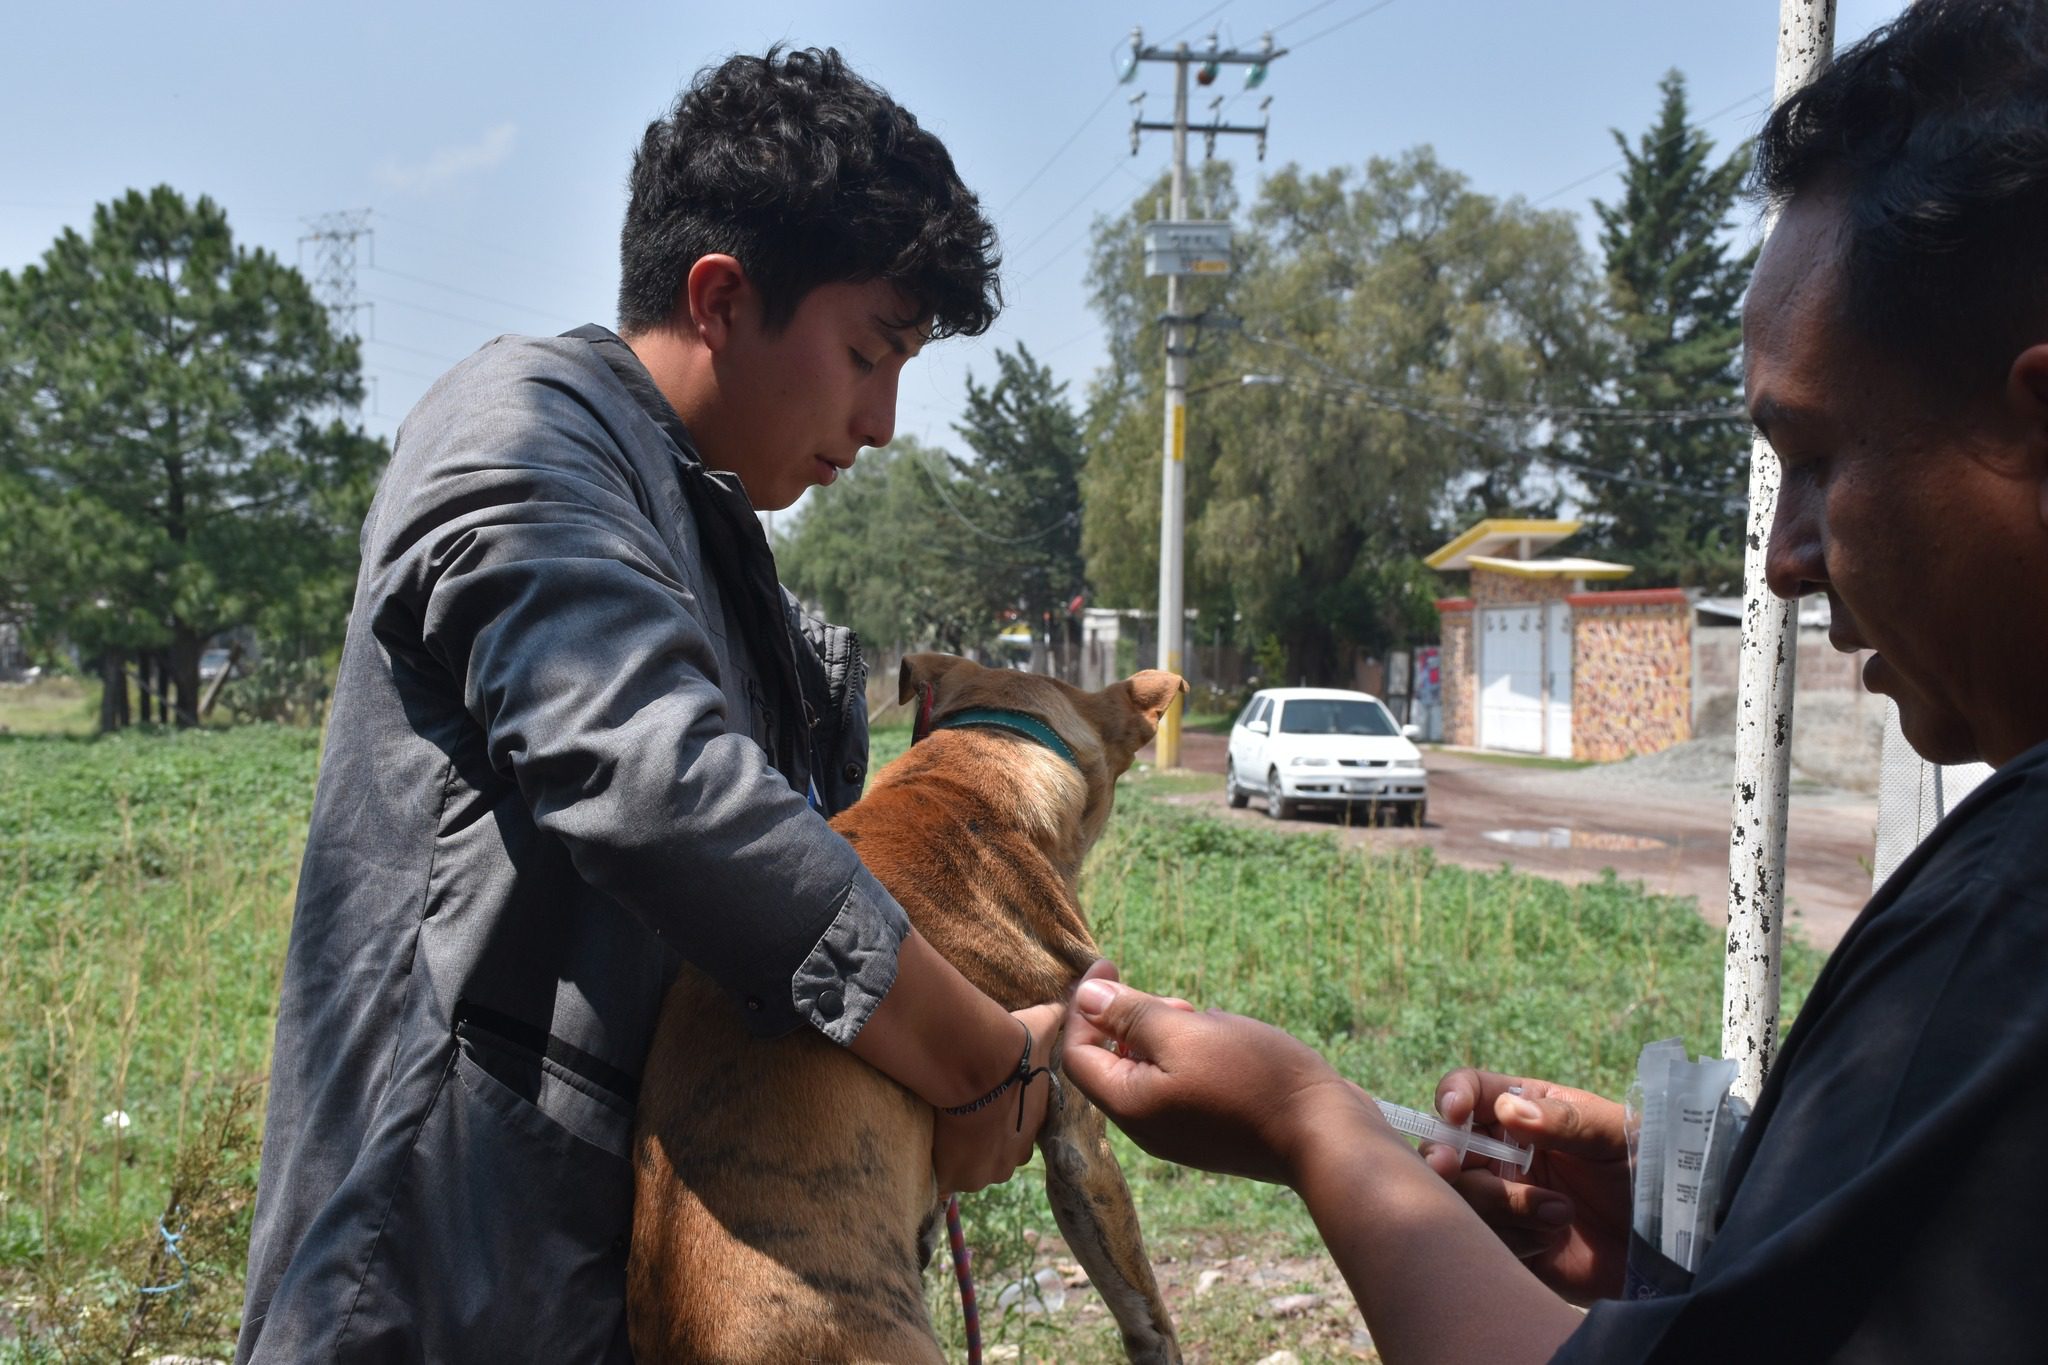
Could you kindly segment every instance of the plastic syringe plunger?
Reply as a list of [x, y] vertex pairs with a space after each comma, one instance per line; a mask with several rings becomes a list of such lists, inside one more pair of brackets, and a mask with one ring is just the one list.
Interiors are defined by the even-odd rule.
[[1470, 1117], [1462, 1127], [1452, 1125], [1435, 1115], [1376, 1098], [1376, 1103], [1392, 1128], [1408, 1136], [1453, 1148], [1463, 1157], [1471, 1153], [1515, 1166], [1519, 1172], [1527, 1172], [1533, 1157], [1532, 1149], [1472, 1131]]

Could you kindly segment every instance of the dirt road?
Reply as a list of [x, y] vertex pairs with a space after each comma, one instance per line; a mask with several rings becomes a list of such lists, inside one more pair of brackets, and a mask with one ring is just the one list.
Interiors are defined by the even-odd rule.
[[[1730, 797], [1729, 780], [1652, 783], [1605, 774], [1601, 768], [1562, 770], [1515, 766], [1452, 751], [1431, 750], [1424, 761], [1429, 774], [1428, 821], [1424, 827], [1343, 828], [1341, 816], [1313, 810], [1279, 825], [1289, 828], [1336, 830], [1350, 842], [1387, 846], [1428, 843], [1444, 861], [1485, 869], [1507, 865], [1567, 882], [1595, 878], [1605, 867], [1660, 892], [1697, 898], [1703, 917], [1724, 924], [1727, 894]], [[1874, 798], [1831, 791], [1795, 789], [1790, 809], [1787, 868], [1790, 929], [1819, 948], [1832, 948], [1868, 897], [1877, 808]], [[1189, 730], [1183, 734], [1183, 764], [1192, 771], [1222, 774], [1226, 739]], [[1225, 809], [1220, 783], [1215, 791], [1170, 798], [1178, 804], [1213, 806], [1225, 818], [1270, 822], [1257, 795], [1242, 812]]]

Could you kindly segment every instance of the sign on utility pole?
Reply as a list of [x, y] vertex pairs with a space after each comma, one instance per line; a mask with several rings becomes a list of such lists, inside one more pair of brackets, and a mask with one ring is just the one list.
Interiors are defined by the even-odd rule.
[[[1184, 636], [1185, 398], [1194, 319], [1181, 313], [1181, 281], [1185, 276], [1225, 274], [1230, 270], [1230, 232], [1228, 223], [1189, 220], [1186, 201], [1189, 66], [1197, 66], [1196, 81], [1207, 87], [1225, 64], [1247, 66], [1246, 89], [1261, 85], [1270, 62], [1286, 52], [1273, 47], [1270, 33], [1260, 51], [1221, 50], [1212, 32], [1205, 52], [1192, 52], [1184, 42], [1170, 50], [1144, 45], [1141, 30], [1134, 29], [1120, 79], [1129, 82], [1144, 62], [1172, 62], [1175, 66], [1174, 116], [1170, 124], [1134, 119], [1131, 129], [1132, 153], [1136, 156], [1142, 131], [1163, 131], [1173, 133], [1170, 219], [1146, 225], [1145, 274], [1167, 278], [1165, 325], [1166, 373], [1163, 429], [1158, 668], [1178, 674], [1183, 672]], [[1156, 742], [1156, 760], [1161, 769], [1180, 767], [1181, 704], [1177, 699], [1161, 719]], [[1226, 125], [1217, 117], [1195, 129], [1204, 135], [1211, 155], [1218, 134], [1255, 135], [1262, 159], [1269, 125]]]
[[[1780, 462], [1761, 435], [1752, 446], [1745, 560], [1745, 598], [1738, 671], [1735, 786], [1732, 815], [1722, 1057], [1739, 1065], [1734, 1090], [1753, 1104], [1777, 1050], [1792, 712], [1797, 646], [1796, 604], [1773, 597], [1766, 582], [1766, 556], [1780, 483]], [[1780, 104], [1825, 68], [1833, 49], [1835, 0], [1781, 0], [1773, 102]], [[1777, 215], [1767, 210], [1761, 235], [1768, 237]]]
[[1197, 220], [1193, 221], [1154, 221], [1144, 226], [1144, 274], [1148, 277], [1179, 277], [1193, 275], [1219, 275], [1230, 273], [1232, 240], [1230, 224], [1226, 221]]

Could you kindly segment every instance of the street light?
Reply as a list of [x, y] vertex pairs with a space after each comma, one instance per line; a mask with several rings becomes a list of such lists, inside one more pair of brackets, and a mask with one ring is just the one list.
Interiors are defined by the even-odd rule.
[[1187, 396], [1225, 387], [1246, 387], [1284, 385], [1290, 382], [1286, 376], [1271, 374], [1248, 373], [1216, 379], [1185, 390]]

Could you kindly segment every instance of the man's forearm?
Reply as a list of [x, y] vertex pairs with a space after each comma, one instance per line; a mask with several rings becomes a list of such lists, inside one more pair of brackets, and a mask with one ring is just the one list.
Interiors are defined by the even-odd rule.
[[1444, 1181], [1436, 1175], [1381, 1120], [1361, 1093], [1346, 1108], [1318, 1124], [1297, 1160], [1295, 1184], [1366, 1318], [1378, 1350], [1391, 1365], [1486, 1361], [1490, 1365], [1546, 1362], [1581, 1320], [1581, 1315], [1532, 1276]]
[[849, 1050], [936, 1107], [964, 1105], [990, 1090], [1013, 1071], [1023, 1046], [1023, 1031], [1009, 1013], [973, 985], [913, 929], [900, 944], [895, 982], [849, 1046]]

